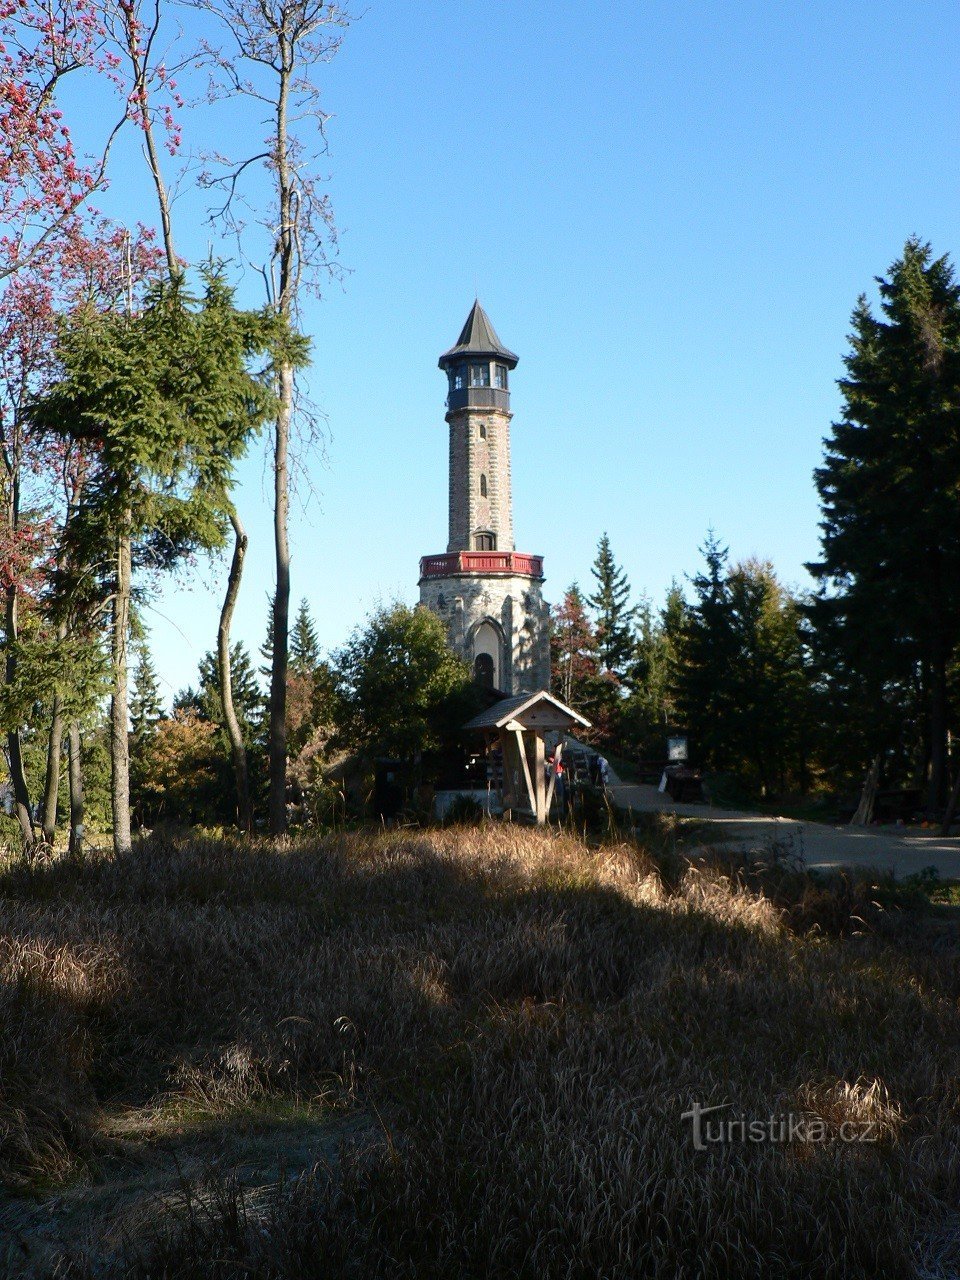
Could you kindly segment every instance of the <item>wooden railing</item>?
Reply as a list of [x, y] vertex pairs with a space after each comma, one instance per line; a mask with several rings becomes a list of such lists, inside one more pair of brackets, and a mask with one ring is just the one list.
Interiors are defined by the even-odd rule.
[[420, 562], [420, 574], [421, 578], [438, 577], [461, 573], [519, 575], [539, 578], [543, 576], [543, 557], [516, 552], [478, 552], [462, 551], [423, 557]]

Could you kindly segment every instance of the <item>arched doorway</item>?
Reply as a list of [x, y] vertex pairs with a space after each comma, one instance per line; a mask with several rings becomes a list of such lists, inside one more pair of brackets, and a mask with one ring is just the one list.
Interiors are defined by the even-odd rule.
[[474, 663], [474, 681], [483, 688], [495, 688], [494, 673], [494, 661], [491, 654], [483, 652], [476, 655]]
[[473, 657], [473, 671], [476, 682], [484, 687], [499, 689], [503, 688], [502, 643], [500, 629], [490, 620], [484, 620], [477, 625], [473, 632], [470, 647]]

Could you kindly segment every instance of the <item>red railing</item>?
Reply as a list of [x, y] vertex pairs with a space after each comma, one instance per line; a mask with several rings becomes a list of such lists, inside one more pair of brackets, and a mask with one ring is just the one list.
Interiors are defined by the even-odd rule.
[[543, 557], [516, 552], [478, 552], [462, 551], [458, 552], [423, 557], [420, 561], [420, 576], [424, 578], [444, 576], [461, 573], [519, 575], [542, 578]]

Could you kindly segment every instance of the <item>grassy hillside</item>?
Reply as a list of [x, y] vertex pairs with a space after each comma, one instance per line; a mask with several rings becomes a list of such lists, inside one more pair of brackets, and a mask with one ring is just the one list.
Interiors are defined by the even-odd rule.
[[[586, 846], [575, 838], [493, 826], [316, 838], [282, 848], [214, 839], [151, 840], [127, 859], [99, 856], [30, 868], [12, 861], [0, 870], [0, 1171], [0, 1268], [11, 1274], [170, 1276], [664, 1277], [862, 1277], [952, 1274], [960, 1259], [958, 1099], [960, 951], [950, 911], [902, 903], [888, 885], [814, 883], [799, 873], [753, 866], [689, 867], [663, 847]], [[823, 1141], [713, 1144], [696, 1151], [685, 1112], [693, 1104], [730, 1104], [722, 1116], [752, 1119], [799, 1113], [822, 1120]], [[868, 1121], [872, 1141], [840, 1142], [841, 1124]]]

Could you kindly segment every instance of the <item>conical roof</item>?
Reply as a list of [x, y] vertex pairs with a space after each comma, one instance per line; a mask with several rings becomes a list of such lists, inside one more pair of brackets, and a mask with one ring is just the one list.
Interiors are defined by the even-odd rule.
[[478, 300], [475, 300], [456, 344], [442, 355], [439, 362], [441, 368], [446, 363], [464, 356], [477, 355], [499, 358], [511, 368], [515, 367], [519, 358], [502, 344], [487, 315]]

